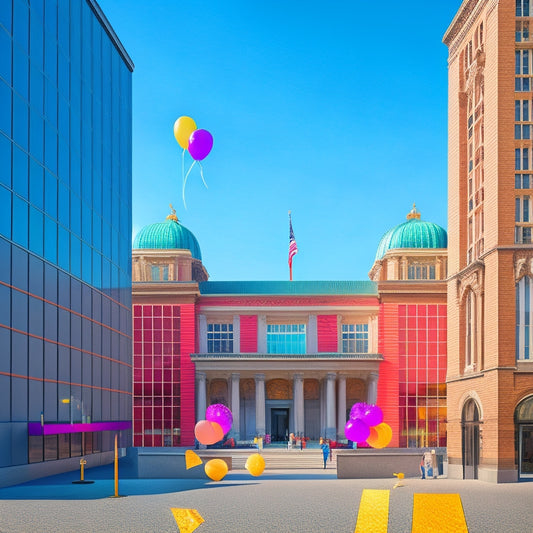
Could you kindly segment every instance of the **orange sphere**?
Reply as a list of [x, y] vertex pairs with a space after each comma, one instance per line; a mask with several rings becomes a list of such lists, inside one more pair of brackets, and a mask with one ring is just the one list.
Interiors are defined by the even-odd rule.
[[222, 428], [217, 422], [213, 422], [205, 420], [201, 420], [196, 424], [194, 432], [196, 438], [201, 444], [208, 445], [214, 444], [222, 439], [224, 435]]
[[221, 481], [228, 472], [228, 468], [227, 464], [224, 460], [220, 459], [213, 459], [208, 461], [205, 465], [204, 469], [207, 476], [214, 481]]

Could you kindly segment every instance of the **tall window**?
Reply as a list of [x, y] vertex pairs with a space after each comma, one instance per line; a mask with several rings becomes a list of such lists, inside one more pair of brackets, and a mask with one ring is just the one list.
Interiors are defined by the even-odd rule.
[[515, 50], [515, 92], [531, 91], [531, 67], [532, 51], [528, 49]]
[[477, 361], [476, 353], [477, 347], [477, 324], [476, 301], [476, 295], [470, 290], [467, 295], [465, 312], [466, 318], [466, 335], [465, 358], [465, 368], [473, 369], [475, 364]]
[[516, 0], [516, 16], [519, 17], [525, 17], [530, 16], [530, 0]]
[[368, 353], [368, 324], [342, 324], [342, 347], [343, 353]]
[[523, 21], [516, 21], [515, 42], [530, 42], [529, 21]]
[[531, 237], [533, 224], [531, 208], [532, 208], [531, 202], [531, 198], [528, 194], [524, 196], [519, 196], [515, 198], [515, 243], [520, 244], [531, 244]]
[[168, 281], [168, 265], [161, 266], [157, 265], [155, 265], [151, 267], [152, 281]]
[[524, 124], [524, 122], [529, 122], [530, 120], [529, 100], [515, 100], [515, 139], [531, 139], [531, 124]]
[[233, 323], [213, 323], [208, 325], [207, 336], [207, 341], [208, 353], [233, 353]]
[[531, 341], [530, 337], [531, 331], [531, 293], [533, 285], [529, 276], [524, 276], [516, 285], [516, 356], [517, 360], [530, 360], [530, 351]]
[[272, 354], [302, 354], [306, 353], [306, 328], [305, 324], [267, 324], [267, 353]]
[[530, 163], [531, 151], [527, 148], [515, 148], [515, 170], [529, 170], [531, 167]]

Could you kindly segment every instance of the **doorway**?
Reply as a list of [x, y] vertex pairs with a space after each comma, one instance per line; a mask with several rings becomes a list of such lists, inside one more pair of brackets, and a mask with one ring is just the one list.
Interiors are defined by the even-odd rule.
[[288, 437], [289, 425], [289, 408], [271, 408], [271, 441], [274, 442], [286, 441]]
[[533, 425], [520, 424], [519, 427], [519, 478], [524, 479], [533, 479]]
[[471, 399], [464, 405], [462, 416], [462, 449], [463, 471], [463, 479], [478, 479], [478, 473], [480, 450], [480, 431], [479, 410], [475, 401]]

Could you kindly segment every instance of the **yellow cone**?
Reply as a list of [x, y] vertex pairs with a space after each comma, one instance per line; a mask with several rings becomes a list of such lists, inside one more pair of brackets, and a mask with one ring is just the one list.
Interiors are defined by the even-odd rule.
[[194, 467], [202, 464], [203, 462], [202, 460], [194, 451], [190, 450], [186, 450], [185, 453], [186, 468], [187, 470]]
[[179, 528], [180, 533], [192, 533], [198, 526], [204, 522], [203, 517], [199, 514], [197, 510], [193, 509], [170, 508], [173, 514], [177, 524]]

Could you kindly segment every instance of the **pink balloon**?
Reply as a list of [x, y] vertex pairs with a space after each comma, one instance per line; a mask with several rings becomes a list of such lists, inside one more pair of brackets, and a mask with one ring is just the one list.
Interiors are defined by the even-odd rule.
[[213, 144], [213, 137], [209, 131], [202, 129], [198, 129], [193, 131], [189, 138], [188, 150], [190, 154], [194, 160], [199, 161], [203, 160], [210, 152], [212, 148]]
[[225, 434], [229, 432], [232, 426], [233, 421], [233, 417], [231, 412], [229, 408], [222, 404], [212, 404], [207, 408], [205, 418], [209, 421], [218, 423], [221, 426], [224, 433]]
[[360, 419], [351, 419], [346, 422], [345, 428], [345, 437], [349, 440], [356, 442], [362, 442], [366, 441], [370, 434], [370, 429], [367, 424]]

